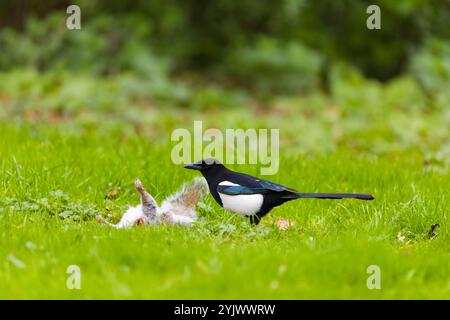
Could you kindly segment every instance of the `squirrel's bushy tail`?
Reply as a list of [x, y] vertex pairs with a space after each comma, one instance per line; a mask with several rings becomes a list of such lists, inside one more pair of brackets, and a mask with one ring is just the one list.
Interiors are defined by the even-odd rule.
[[192, 183], [184, 184], [180, 190], [166, 198], [161, 205], [161, 212], [166, 212], [170, 211], [177, 215], [186, 216], [192, 218], [196, 218], [197, 214], [195, 208], [199, 200], [204, 197], [207, 193], [207, 184], [204, 178], [196, 177]]

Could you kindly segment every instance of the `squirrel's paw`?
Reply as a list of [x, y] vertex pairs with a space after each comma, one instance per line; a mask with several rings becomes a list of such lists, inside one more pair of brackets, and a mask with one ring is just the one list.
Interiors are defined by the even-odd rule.
[[141, 183], [140, 179], [136, 179], [134, 183], [135, 187], [138, 191], [142, 191], [144, 190], [142, 185], [142, 181]]

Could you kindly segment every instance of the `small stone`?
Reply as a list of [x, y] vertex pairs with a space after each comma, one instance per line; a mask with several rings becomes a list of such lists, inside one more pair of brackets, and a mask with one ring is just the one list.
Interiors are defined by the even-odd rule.
[[275, 280], [271, 282], [270, 285], [270, 289], [274, 290], [278, 288], [279, 286], [279, 282]]
[[21, 260], [15, 257], [14, 255], [10, 254], [7, 258], [13, 265], [20, 269], [25, 269], [26, 267], [25, 263]]
[[26, 242], [25, 246], [29, 249], [33, 251], [36, 249], [36, 246], [33, 242], [29, 241], [27, 242]]

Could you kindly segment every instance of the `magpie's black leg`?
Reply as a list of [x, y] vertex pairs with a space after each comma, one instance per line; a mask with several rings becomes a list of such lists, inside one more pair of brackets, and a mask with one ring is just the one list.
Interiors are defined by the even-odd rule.
[[260, 217], [257, 215], [252, 215], [251, 214], [250, 219], [251, 226], [255, 226], [259, 224], [260, 220]]
[[254, 215], [250, 216], [250, 222], [252, 226], [254, 226], [258, 225], [262, 218], [269, 212], [271, 208], [266, 208], [259, 211], [259, 212]]

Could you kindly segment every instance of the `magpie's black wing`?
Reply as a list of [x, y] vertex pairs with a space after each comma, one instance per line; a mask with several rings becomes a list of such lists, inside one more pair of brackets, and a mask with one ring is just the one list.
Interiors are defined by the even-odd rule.
[[262, 187], [254, 187], [240, 186], [236, 186], [218, 185], [217, 188], [217, 192], [228, 195], [242, 195], [261, 194], [265, 194], [270, 192], [270, 190], [268, 190]]
[[298, 191], [294, 189], [286, 187], [282, 185], [278, 184], [265, 180], [261, 180], [257, 182], [265, 189], [277, 192], [283, 192], [285, 191], [290, 192], [297, 193]]
[[222, 185], [217, 186], [217, 191], [223, 194], [230, 195], [239, 195], [262, 194], [266, 194], [276, 192], [288, 192], [297, 193], [297, 191], [293, 189], [268, 181], [264, 180], [256, 180], [255, 186], [243, 186], [239, 185], [235, 186], [235, 185], [230, 186]]
[[237, 173], [233, 173], [232, 176], [227, 177], [227, 180], [238, 185], [229, 186], [225, 185], [219, 185], [216, 190], [222, 194], [233, 195], [269, 194], [278, 194], [281, 199], [311, 198], [328, 199], [334, 199], [353, 198], [363, 200], [372, 200], [375, 198], [371, 195], [367, 194], [339, 193], [300, 193], [296, 190], [288, 187], [265, 180], [261, 180], [245, 174]]

